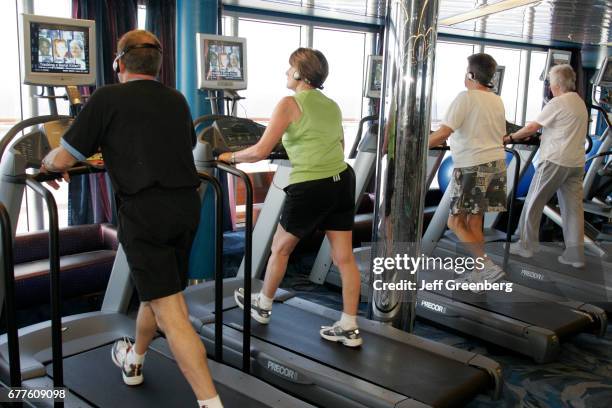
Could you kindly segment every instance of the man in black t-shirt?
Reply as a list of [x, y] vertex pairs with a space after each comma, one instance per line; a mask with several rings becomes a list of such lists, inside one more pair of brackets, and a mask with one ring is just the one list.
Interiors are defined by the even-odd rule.
[[200, 406], [211, 408], [222, 407], [208, 370], [204, 346], [190, 323], [182, 291], [186, 287], [189, 252], [199, 221], [200, 201], [196, 190], [199, 183], [191, 152], [196, 140], [190, 112], [184, 97], [174, 89], [168, 88], [155, 80], [161, 65], [162, 50], [156, 37], [145, 30], [135, 30], [125, 34], [119, 41], [115, 65], [121, 84], [100, 87], [91, 97], [61, 141], [61, 145], [46, 156], [40, 171], [63, 172], [101, 149], [114, 189], [120, 200], [119, 215], [119, 238], [127, 257], [131, 275], [141, 301], [138, 314], [135, 345], [124, 339], [116, 342], [112, 350], [112, 360], [121, 368], [124, 382], [129, 385], [139, 385], [143, 382], [142, 367], [145, 353], [158, 327], [165, 333], [174, 356], [196, 395]]

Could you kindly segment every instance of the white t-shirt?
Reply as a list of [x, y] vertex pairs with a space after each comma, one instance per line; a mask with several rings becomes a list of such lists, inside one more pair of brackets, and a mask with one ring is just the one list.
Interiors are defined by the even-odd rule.
[[451, 104], [442, 123], [454, 131], [449, 139], [449, 143], [455, 168], [474, 166], [506, 158], [503, 143], [503, 137], [506, 133], [505, 109], [501, 98], [493, 92], [480, 90], [468, 90], [460, 93]]
[[543, 109], [534, 121], [543, 126], [539, 157], [540, 161], [548, 160], [558, 165], [568, 167], [583, 167], [585, 163], [585, 139], [588, 127], [588, 115], [585, 103], [576, 92], [569, 92], [553, 98]]

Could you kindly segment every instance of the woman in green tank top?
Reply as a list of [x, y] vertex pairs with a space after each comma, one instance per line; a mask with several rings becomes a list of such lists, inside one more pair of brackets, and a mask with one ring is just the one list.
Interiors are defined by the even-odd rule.
[[[219, 159], [233, 164], [243, 162], [256, 162], [266, 158], [281, 139], [292, 164], [289, 186], [285, 188], [286, 199], [273, 241], [262, 291], [252, 296], [252, 318], [265, 325], [270, 320], [274, 295], [285, 274], [289, 257], [300, 239], [317, 229], [324, 230], [331, 245], [333, 261], [338, 267], [342, 275], [344, 308], [341, 320], [319, 330], [323, 338], [352, 347], [360, 346], [362, 342], [356, 319], [359, 300], [360, 276], [352, 251], [352, 230], [354, 217], [355, 183], [353, 170], [344, 162], [342, 116], [338, 105], [320, 91], [328, 74], [328, 62], [320, 51], [304, 48], [300, 48], [291, 54], [289, 61], [290, 67], [286, 73], [287, 87], [296, 93], [292, 96], [284, 97], [275, 108], [266, 130], [258, 143], [244, 150], [232, 153], [223, 153]], [[243, 290], [239, 288], [234, 295], [239, 307], [243, 306]]]

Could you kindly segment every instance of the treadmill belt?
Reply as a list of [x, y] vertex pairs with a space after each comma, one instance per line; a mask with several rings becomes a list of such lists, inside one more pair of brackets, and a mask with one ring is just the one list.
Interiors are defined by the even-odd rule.
[[[281, 303], [275, 303], [270, 324], [264, 325], [252, 321], [252, 336], [306, 357], [354, 376], [435, 407], [458, 406], [466, 402], [477, 393], [485, 391], [489, 386], [489, 377], [484, 371], [421, 349], [362, 330], [364, 345], [355, 349], [321, 339], [319, 334], [320, 326], [333, 324], [332, 320], [304, 310]], [[242, 330], [242, 310], [235, 308], [224, 312], [224, 324]]]
[[[451, 291], [443, 290], [433, 292], [463, 303], [469, 304], [482, 309], [506, 316], [519, 321], [532, 325], [548, 329], [562, 336], [568, 335], [582, 331], [591, 324], [589, 317], [570, 308], [554, 302], [517, 291], [509, 293], [502, 291], [487, 291], [481, 294], [474, 293], [470, 291]], [[438, 279], [445, 279], [449, 272], [421, 270], [418, 277], [425, 281], [432, 282]], [[453, 252], [442, 248], [437, 248], [434, 252], [434, 256], [445, 257], [456, 256]]]
[[[79, 354], [64, 359], [64, 383], [71, 393], [77, 394], [91, 404], [102, 408], [111, 407], [197, 407], [197, 401], [195, 396], [174, 360], [170, 359], [156, 351], [150, 349], [147, 353], [144, 371], [145, 380], [141, 386], [128, 386], [123, 383], [120, 369], [115, 366], [111, 359], [111, 345], [107, 345]], [[235, 390], [220, 384], [216, 383], [217, 389], [225, 407], [232, 408], [252, 407], [257, 408], [266, 406], [243, 395]], [[52, 364], [47, 366], [47, 374], [52, 378]]]

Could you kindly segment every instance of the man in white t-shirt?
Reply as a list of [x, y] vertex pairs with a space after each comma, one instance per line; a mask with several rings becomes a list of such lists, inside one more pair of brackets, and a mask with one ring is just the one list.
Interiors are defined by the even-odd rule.
[[454, 163], [451, 204], [448, 226], [457, 236], [462, 243], [466, 243], [474, 256], [484, 258], [484, 268], [475, 270], [461, 278], [470, 282], [497, 281], [504, 276], [504, 270], [486, 257], [484, 251], [483, 219], [485, 212], [501, 212], [506, 210], [506, 169], [503, 137], [506, 133], [505, 109], [501, 98], [492, 91], [493, 86], [492, 81], [498, 64], [489, 54], [479, 53], [468, 57], [468, 67], [464, 82], [467, 90], [460, 93], [450, 105], [440, 128], [430, 136], [429, 147], [437, 146], [448, 139]]
[[540, 222], [544, 207], [556, 192], [558, 197], [563, 223], [563, 232], [566, 249], [562, 255], [558, 257], [558, 262], [579, 268], [584, 266], [584, 233], [583, 192], [582, 185], [585, 161], [585, 139], [588, 127], [588, 114], [584, 100], [574, 91], [576, 76], [570, 64], [553, 66], [549, 74], [551, 91], [554, 97], [543, 109], [536, 119], [515, 133], [507, 136], [504, 141], [510, 143], [530, 136], [542, 127], [539, 162], [537, 170], [532, 180], [519, 223], [520, 241], [511, 245], [510, 252], [528, 258], [533, 256], [534, 251], [538, 251]]

